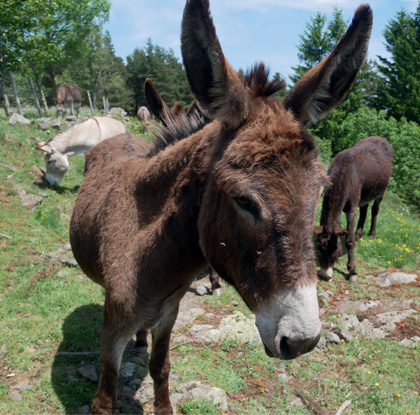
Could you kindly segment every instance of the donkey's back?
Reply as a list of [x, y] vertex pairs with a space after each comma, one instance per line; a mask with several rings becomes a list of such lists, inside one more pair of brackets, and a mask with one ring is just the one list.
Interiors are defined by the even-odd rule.
[[[352, 147], [339, 153], [333, 160], [329, 168], [328, 173], [334, 186], [331, 191], [339, 191], [357, 206], [364, 206], [377, 198], [384, 193], [389, 183], [392, 167], [393, 151], [387, 140], [381, 137], [366, 137], [359, 141]], [[348, 202], [343, 210], [347, 212], [350, 208], [350, 205]]]

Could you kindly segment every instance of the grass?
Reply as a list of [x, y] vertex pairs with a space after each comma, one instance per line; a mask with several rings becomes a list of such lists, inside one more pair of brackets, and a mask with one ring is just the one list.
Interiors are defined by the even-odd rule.
[[[0, 233], [6, 236], [0, 236], [0, 300], [1, 308], [0, 331], [0, 414], [71, 414], [92, 400], [97, 384], [78, 375], [77, 368], [91, 364], [99, 371], [99, 356], [95, 354], [84, 356], [55, 356], [59, 351], [94, 352], [99, 351], [99, 334], [102, 318], [103, 290], [84, 276], [79, 268], [46, 261], [43, 256], [68, 244], [68, 225], [72, 207], [83, 176], [84, 157], [70, 158], [70, 168], [58, 188], [42, 187], [35, 166], [44, 166], [42, 154], [33, 147], [36, 140], [44, 141], [52, 135], [33, 125], [11, 127], [4, 116], [0, 114], [0, 172], [2, 183], [0, 190]], [[289, 405], [300, 394], [321, 407], [324, 415], [333, 414], [346, 399], [353, 401], [344, 415], [373, 415], [416, 414], [420, 405], [420, 377], [418, 369], [420, 346], [403, 348], [396, 337], [378, 340], [360, 337], [351, 342], [335, 345], [328, 343], [323, 350], [318, 349], [294, 361], [282, 362], [268, 358], [261, 346], [252, 346], [230, 340], [205, 347], [192, 343], [176, 348], [171, 353], [173, 372], [179, 376], [171, 387], [192, 380], [199, 380], [206, 384], [223, 388], [228, 394], [228, 414], [279, 414], [312, 415], [315, 407]], [[358, 284], [350, 285], [342, 275], [346, 269], [346, 256], [340, 259], [335, 277], [329, 282], [321, 282], [318, 288], [331, 292], [337, 302], [347, 289], [351, 300], [411, 300], [420, 306], [420, 290], [418, 284], [378, 289], [373, 280], [365, 278], [368, 274], [375, 275], [387, 269], [399, 269], [418, 272], [420, 247], [419, 242], [420, 218], [391, 193], [387, 193], [378, 218], [377, 237], [371, 238], [365, 235], [356, 247], [356, 262], [360, 277]], [[223, 296], [202, 298], [202, 307], [215, 314], [213, 322], [236, 310], [250, 314], [240, 297], [232, 288], [224, 286]], [[208, 401], [187, 400], [178, 407], [178, 412], [188, 414], [220, 414], [220, 410]], [[16, 184], [30, 194], [43, 195], [43, 202], [32, 210], [22, 205]], [[21, 391], [22, 401], [14, 401], [9, 396], [13, 385], [30, 384], [34, 390]], [[336, 322], [337, 316], [330, 304], [323, 304], [325, 320]], [[131, 117], [130, 130], [141, 134], [144, 126]], [[409, 322], [418, 327], [419, 317], [415, 314]], [[287, 383], [280, 377], [284, 372], [290, 378]], [[202, 317], [196, 323], [206, 323], [206, 317]], [[240, 304], [233, 309], [232, 300]]]

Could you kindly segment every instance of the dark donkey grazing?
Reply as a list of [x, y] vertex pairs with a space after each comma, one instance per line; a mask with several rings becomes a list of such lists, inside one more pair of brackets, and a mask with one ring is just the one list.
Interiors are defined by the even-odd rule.
[[256, 323], [268, 355], [284, 359], [294, 358], [313, 349], [317, 343], [321, 332], [316, 288], [317, 280], [312, 238], [312, 228], [321, 187], [326, 179], [313, 138], [303, 129], [303, 124], [317, 119], [338, 104], [354, 81], [366, 55], [372, 22], [372, 12], [368, 5], [359, 8], [349, 29], [328, 57], [306, 74], [292, 89], [283, 102], [269, 97], [285, 84], [267, 83], [268, 74], [262, 64], [253, 68], [245, 87], [223, 55], [210, 14], [208, 0], [188, 0], [184, 9], [181, 43], [184, 64], [191, 89], [199, 103], [216, 120], [196, 133], [168, 145], [159, 151], [146, 141], [127, 133], [105, 141], [89, 151], [86, 160], [86, 175], [75, 202], [70, 227], [70, 240], [75, 257], [88, 277], [105, 287], [104, 319], [101, 334], [101, 371], [98, 389], [92, 404], [92, 413], [109, 413], [116, 410], [118, 374], [124, 347], [139, 327], [152, 330], [152, 346], [149, 367], [154, 383], [156, 414], [172, 414], [168, 390], [170, 337], [180, 301], [196, 274], [209, 264], [229, 283], [233, 285], [256, 316]]
[[[393, 157], [393, 150], [387, 141], [380, 137], [369, 137], [359, 141], [352, 147], [337, 154], [327, 171], [332, 184], [326, 188], [323, 201], [319, 228], [315, 226], [315, 231], [318, 235], [315, 243], [321, 270], [321, 278], [328, 280], [332, 277], [333, 267], [342, 252], [342, 245], [340, 236], [346, 235], [345, 245], [348, 251], [348, 261], [347, 268], [349, 272], [349, 278], [352, 282], [357, 280], [354, 253], [355, 244], [363, 234], [363, 229], [367, 214], [368, 204], [373, 201], [371, 227], [368, 235], [376, 236], [376, 223], [379, 207], [390, 180]], [[340, 224], [341, 212], [345, 212], [347, 220], [347, 230], [343, 230]], [[360, 215], [355, 234], [354, 232], [357, 210], [360, 206]]]

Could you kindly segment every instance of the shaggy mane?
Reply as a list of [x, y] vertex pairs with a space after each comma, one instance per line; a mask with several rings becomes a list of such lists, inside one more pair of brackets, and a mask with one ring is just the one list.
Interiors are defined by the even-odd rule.
[[187, 114], [183, 112], [175, 117], [169, 117], [166, 121], [166, 125], [160, 125], [153, 134], [154, 136], [153, 140], [154, 146], [149, 153], [147, 157], [152, 157], [167, 147], [201, 130], [212, 120], [206, 112], [200, 109], [195, 109], [192, 112]]
[[281, 90], [285, 89], [286, 85], [284, 80], [275, 79], [269, 82], [268, 80], [270, 72], [264, 63], [256, 63], [252, 68], [247, 70], [244, 79], [244, 85], [249, 88], [251, 93], [253, 97], [268, 97], [272, 95]]

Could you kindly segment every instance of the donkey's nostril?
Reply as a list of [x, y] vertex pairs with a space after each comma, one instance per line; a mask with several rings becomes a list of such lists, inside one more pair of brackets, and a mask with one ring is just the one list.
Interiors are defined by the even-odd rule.
[[289, 338], [285, 336], [281, 338], [280, 343], [280, 351], [282, 355], [284, 355], [285, 358], [290, 358], [292, 353], [291, 353], [288, 342]]
[[302, 354], [309, 352], [316, 346], [320, 338], [321, 333], [314, 337], [304, 338], [291, 338], [285, 336], [281, 338], [280, 343], [280, 351], [284, 359], [292, 359], [297, 357]]

